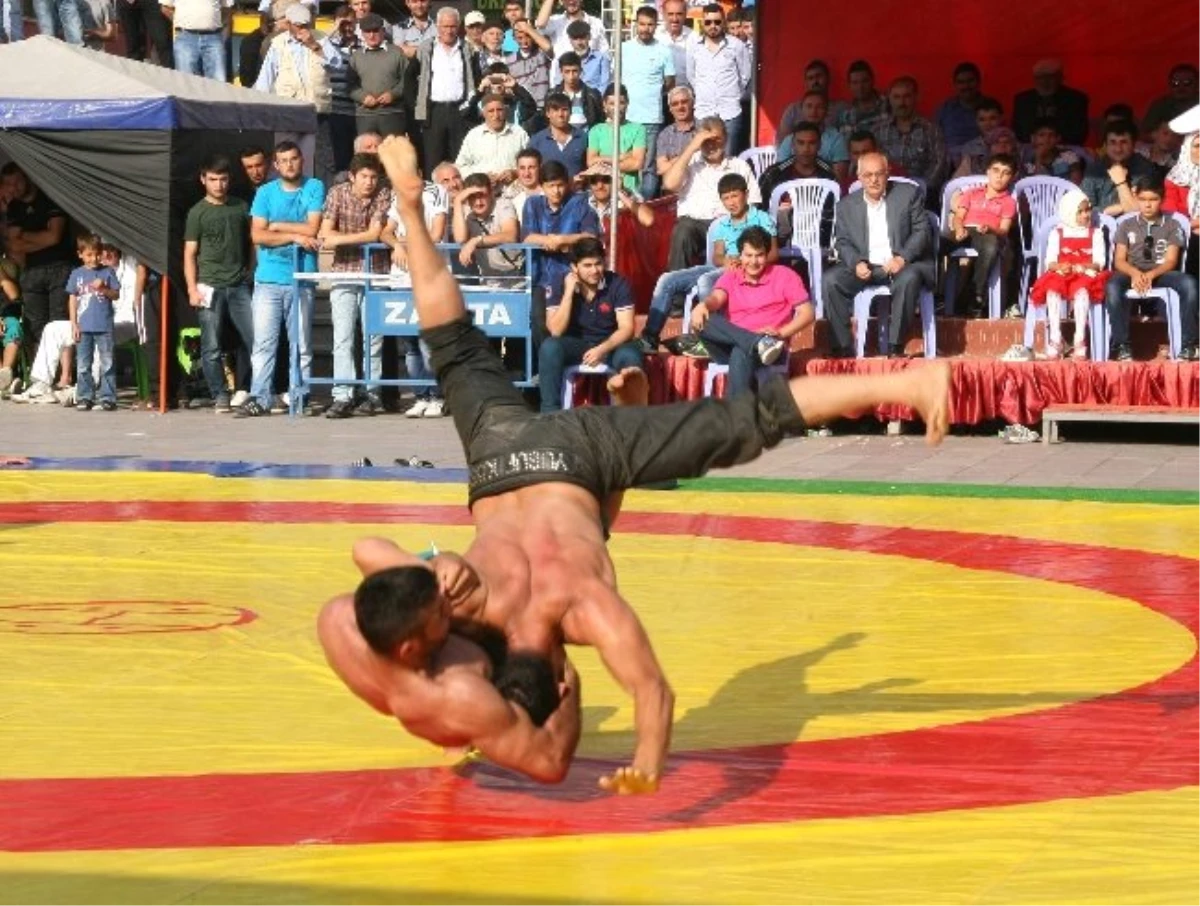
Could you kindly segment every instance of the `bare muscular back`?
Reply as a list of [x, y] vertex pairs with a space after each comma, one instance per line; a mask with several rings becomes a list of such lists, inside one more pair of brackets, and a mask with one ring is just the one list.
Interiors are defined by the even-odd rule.
[[549, 655], [557, 668], [562, 666], [562, 643], [583, 643], [571, 630], [575, 609], [579, 606], [580, 590], [597, 581], [615, 588], [615, 572], [607, 550], [600, 519], [600, 509], [593, 495], [578, 486], [562, 483], [544, 483], [475, 502], [473, 510], [478, 535], [465, 556], [481, 574], [489, 589], [483, 612], [471, 614], [471, 618], [504, 630], [510, 649], [534, 651]]

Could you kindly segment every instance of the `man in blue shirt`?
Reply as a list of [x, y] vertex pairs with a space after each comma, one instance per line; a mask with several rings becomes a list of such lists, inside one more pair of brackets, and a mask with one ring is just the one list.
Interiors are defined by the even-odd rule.
[[[567, 27], [566, 32], [573, 50], [580, 58], [583, 82], [597, 91], [602, 93], [611, 81], [611, 60], [607, 50], [596, 50], [592, 45], [591, 25], [582, 19], [571, 22]], [[562, 81], [561, 75], [556, 79], [552, 77], [552, 81], [556, 84]]]
[[[695, 288], [699, 299], [707, 298], [724, 270], [739, 267], [738, 242], [743, 232], [751, 226], [763, 227], [770, 235], [775, 236], [775, 222], [769, 213], [759, 208], [750, 206], [748, 198], [748, 184], [742, 174], [730, 173], [720, 177], [717, 188], [721, 202], [728, 214], [714, 222], [709, 231], [708, 263], [665, 273], [659, 278], [652, 297], [650, 310], [639, 342], [644, 353], [653, 354], [659, 346], [661, 332], [667, 322], [674, 298]], [[778, 243], [773, 240], [767, 256], [768, 264], [778, 260]]]
[[570, 181], [565, 167], [556, 160], [543, 163], [541, 174], [542, 194], [530, 197], [525, 206], [522, 225], [522, 242], [539, 247], [533, 254], [533, 284], [531, 314], [531, 327], [535, 349], [546, 337], [546, 302], [549, 289], [570, 270], [569, 251], [579, 239], [600, 236], [600, 226], [597, 216], [588, 204], [586, 194], [570, 194]]
[[676, 74], [673, 54], [670, 47], [656, 39], [658, 15], [654, 6], [642, 6], [636, 12], [636, 39], [626, 41], [622, 46], [622, 83], [629, 95], [628, 122], [644, 125], [647, 147], [647, 151], [641, 177], [641, 194], [647, 199], [652, 199], [658, 194], [659, 180], [656, 164], [655, 144], [663, 119], [663, 96], [674, 87]]
[[[256, 192], [251, 210], [251, 238], [258, 251], [252, 302], [253, 327], [252, 378], [250, 398], [236, 413], [243, 417], [255, 417], [269, 414], [276, 389], [273, 385], [281, 323], [285, 324], [290, 342], [298, 347], [302, 372], [307, 380], [311, 359], [310, 342], [313, 305], [313, 288], [305, 287], [296, 298], [293, 280], [299, 251], [299, 267], [305, 271], [316, 271], [317, 238], [325, 196], [324, 186], [320, 180], [303, 176], [303, 156], [297, 144], [286, 140], [275, 147], [274, 165], [279, 178], [265, 184]], [[301, 336], [293, 336], [296, 304], [300, 306]]]
[[603, 245], [597, 238], [585, 237], [573, 244], [570, 253], [570, 271], [556, 279], [547, 306], [547, 326], [549, 334], [539, 349], [539, 386], [542, 413], [558, 411], [561, 407], [564, 371], [568, 366], [581, 364], [589, 366], [609, 365], [618, 375], [625, 368], [642, 368], [643, 357], [638, 344], [634, 341], [634, 305], [631, 287], [623, 277], [605, 269], [605, 255]]
[[562, 92], [553, 92], [547, 98], [545, 104], [545, 117], [549, 125], [531, 136], [528, 147], [536, 150], [541, 154], [543, 162], [557, 161], [565, 167], [569, 178], [573, 180], [585, 168], [588, 139], [588, 129], [570, 125], [571, 100]]

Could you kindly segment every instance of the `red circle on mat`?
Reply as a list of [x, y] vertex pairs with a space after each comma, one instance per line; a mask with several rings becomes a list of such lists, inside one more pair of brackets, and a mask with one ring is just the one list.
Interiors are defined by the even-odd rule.
[[[477, 840], [598, 833], [638, 833], [690, 828], [967, 809], [1195, 786], [1198, 782], [1197, 661], [1194, 653], [1185, 665], [1138, 687], [1084, 701], [1048, 702], [1040, 711], [871, 736], [673, 753], [663, 787], [654, 797], [613, 798], [596, 790], [596, 779], [614, 766], [612, 760], [577, 758], [566, 783], [548, 788], [484, 765], [469, 768], [466, 777], [442, 768], [160, 777], [0, 781], [0, 799], [19, 819], [0, 825], [0, 849], [22, 851]], [[1196, 632], [1200, 589], [1195, 558], [985, 534], [740, 516], [631, 512], [620, 516], [620, 532], [767, 542], [885, 554], [1071, 584], [1136, 601]], [[470, 524], [463, 507], [374, 504], [159, 502], [0, 505], [0, 522], [168, 520], [184, 522], [379, 523]], [[347, 693], [347, 707], [361, 706]]]
[[40, 635], [98, 635], [105, 636], [152, 633], [195, 632], [248, 623], [256, 619], [257, 615], [248, 609], [196, 601], [146, 600], [98, 600], [83, 602], [32, 602], [0, 606], [0, 633]]
[[0, 632], [15, 632], [19, 635], [68, 636], [92, 635], [97, 636], [141, 635], [145, 632], [199, 632], [252, 622], [259, 615], [243, 607], [232, 607], [198, 601], [178, 601], [120, 600], [116, 601], [40, 601], [17, 604], [0, 605]]

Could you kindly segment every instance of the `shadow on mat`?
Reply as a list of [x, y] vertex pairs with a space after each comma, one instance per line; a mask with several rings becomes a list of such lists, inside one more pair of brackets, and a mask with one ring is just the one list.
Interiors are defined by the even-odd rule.
[[[140, 877], [115, 874], [17, 871], [0, 871], [0, 903], [79, 903], [83, 904], [204, 903], [290, 904], [294, 903], [401, 904], [482, 903], [576, 904], [613, 902], [593, 898], [579, 899], [550, 898], [527, 894], [506, 899], [494, 893], [398, 886], [392, 887], [363, 885], [353, 886], [261, 881], [219, 877], [220, 865], [215, 865], [213, 877]], [[237, 870], [231, 861], [230, 870]]]

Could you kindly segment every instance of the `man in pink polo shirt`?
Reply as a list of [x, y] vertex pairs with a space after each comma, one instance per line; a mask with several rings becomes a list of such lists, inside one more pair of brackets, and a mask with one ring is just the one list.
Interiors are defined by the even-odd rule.
[[731, 267], [717, 282], [711, 295], [692, 308], [691, 327], [700, 335], [704, 348], [714, 361], [728, 365], [727, 397], [751, 391], [756, 368], [773, 364], [785, 354], [791, 337], [815, 321], [814, 310], [803, 282], [795, 272], [786, 267], [768, 263], [767, 258], [772, 246], [772, 237], [765, 228], [756, 226], [745, 229], [739, 240], [740, 267]]
[[[1016, 215], [1016, 203], [1009, 191], [1017, 166], [1015, 158], [1005, 153], [992, 154], [986, 163], [986, 184], [957, 192], [951, 199], [949, 221], [945, 228], [948, 236], [954, 240], [959, 248], [973, 248], [978, 256], [973, 262], [973, 299], [969, 309], [972, 316], [978, 316], [986, 310], [988, 277], [997, 258], [1006, 254], [1008, 236]], [[1006, 265], [1002, 265], [1002, 275], [1011, 269]]]

